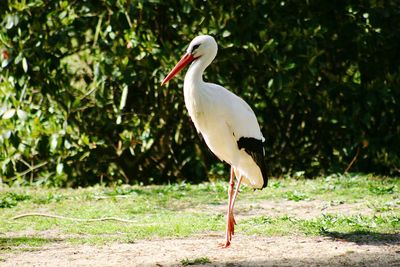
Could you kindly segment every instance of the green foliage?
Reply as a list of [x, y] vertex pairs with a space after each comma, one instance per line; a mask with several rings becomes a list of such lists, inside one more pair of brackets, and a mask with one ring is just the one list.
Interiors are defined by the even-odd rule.
[[268, 225], [273, 223], [274, 221], [274, 219], [270, 217], [266, 216], [257, 216], [259, 217], [254, 217], [248, 220], [246, 223], [256, 225], [261, 225], [266, 224]]
[[16, 247], [20, 247], [22, 251], [31, 249], [31, 250], [35, 249], [31, 247], [40, 247], [49, 243], [61, 241], [53, 238], [27, 237], [0, 237], [0, 245], [2, 249], [2, 251], [7, 250], [11, 250], [15, 248]]
[[200, 258], [196, 258], [192, 260], [186, 258], [182, 260], [181, 261], [182, 266], [197, 265], [205, 264], [210, 263], [211, 263], [210, 259], [206, 257], [202, 257]]
[[43, 205], [44, 204], [48, 204], [54, 202], [59, 202], [63, 200], [63, 196], [59, 194], [54, 194], [50, 192], [46, 195], [38, 197], [33, 200], [34, 203]]
[[369, 190], [373, 193], [377, 195], [388, 194], [393, 194], [394, 192], [394, 186], [382, 186], [370, 185]]
[[323, 233], [334, 231], [339, 229], [341, 233], [348, 232], [367, 232], [372, 230], [381, 228], [382, 230], [386, 230], [386, 228], [391, 228], [396, 229], [400, 225], [400, 221], [398, 216], [393, 216], [389, 215], [383, 216], [379, 215], [371, 217], [369, 216], [353, 215], [355, 216], [345, 216], [328, 214], [318, 218], [311, 220], [298, 220], [302, 227], [304, 232], [310, 234], [318, 234], [316, 233], [325, 234]]
[[29, 200], [30, 198], [30, 196], [28, 195], [20, 194], [12, 192], [8, 192], [1, 196], [0, 197], [0, 208], [11, 208], [16, 206], [20, 201]]
[[309, 198], [306, 194], [296, 191], [290, 191], [286, 193], [286, 199], [289, 200], [295, 201], [297, 202], [303, 200], [308, 200]]
[[400, 167], [400, 74], [399, 64], [400, 8], [396, 1], [341, 2], [313, 1], [225, 1], [221, 2], [182, 0], [173, 2], [155, 1], [106, 0], [102, 1], [23, 1], [7, 0], [0, 3], [0, 177], [4, 183], [22, 183], [26, 181], [55, 186], [74, 186], [101, 183], [161, 183], [186, 180], [194, 182], [205, 180], [207, 175], [220, 176], [224, 171], [199, 138], [185, 111], [182, 94], [182, 82], [177, 79], [166, 88], [160, 88], [161, 80], [179, 58], [192, 38], [201, 33], [214, 35], [220, 46], [218, 57], [207, 73], [206, 79], [223, 85], [240, 95], [254, 108], [266, 137], [267, 159], [272, 175], [303, 173], [307, 176], [322, 172], [342, 172], [355, 159], [351, 170], [396, 175]]

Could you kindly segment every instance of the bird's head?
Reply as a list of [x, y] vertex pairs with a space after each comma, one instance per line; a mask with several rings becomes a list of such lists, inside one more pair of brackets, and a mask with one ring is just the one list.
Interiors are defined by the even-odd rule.
[[163, 85], [171, 79], [181, 70], [187, 65], [192, 62], [198, 60], [202, 60], [205, 64], [209, 65], [215, 57], [217, 53], [218, 48], [217, 44], [215, 40], [212, 36], [206, 35], [201, 35], [194, 38], [190, 43], [186, 53], [176, 65], [172, 70], [164, 79], [161, 85]]
[[191, 54], [195, 60], [196, 59], [197, 59], [204, 56], [205, 57], [209, 57], [213, 59], [215, 58], [218, 49], [217, 44], [215, 40], [212, 36], [206, 35], [201, 35], [194, 38], [189, 45], [188, 49], [187, 50], [187, 54]]

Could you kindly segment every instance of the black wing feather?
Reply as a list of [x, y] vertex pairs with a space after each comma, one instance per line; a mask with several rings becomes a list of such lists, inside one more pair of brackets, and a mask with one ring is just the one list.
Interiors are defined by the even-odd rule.
[[263, 187], [264, 189], [266, 187], [268, 183], [268, 179], [267, 168], [264, 157], [265, 157], [265, 151], [264, 149], [262, 140], [250, 137], [241, 137], [237, 142], [239, 150], [240, 149], [244, 149], [246, 153], [248, 153], [253, 159], [259, 167], [261, 171], [263, 178], [264, 182]]

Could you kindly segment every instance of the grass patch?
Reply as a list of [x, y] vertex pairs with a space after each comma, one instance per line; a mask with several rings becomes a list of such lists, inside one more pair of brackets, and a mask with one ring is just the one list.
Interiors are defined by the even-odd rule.
[[307, 234], [313, 235], [317, 235], [321, 233], [330, 232], [332, 231], [344, 233], [357, 232], [363, 232], [371, 231], [384, 233], [391, 232], [395, 233], [395, 229], [400, 229], [400, 218], [396, 215], [389, 215], [381, 216], [377, 215], [371, 216], [367, 216], [355, 215], [351, 216], [337, 215], [330, 215], [324, 215], [321, 217], [310, 220], [300, 220], [300, 226], [302, 231]]
[[[217, 182], [194, 185], [184, 183], [161, 186], [128, 186], [106, 187], [98, 186], [80, 189], [50, 189], [31, 187], [3, 188], [0, 192], [0, 232], [3, 239], [0, 244], [9, 248], [15, 248], [27, 243], [42, 245], [54, 241], [54, 236], [47, 237], [42, 233], [54, 232], [59, 233], [63, 240], [74, 243], [104, 244], [110, 242], [134, 243], [142, 239], [166, 237], [184, 237], [200, 233], [216, 232], [221, 233], [222, 239], [225, 226], [225, 211], [227, 196], [228, 182]], [[371, 233], [372, 238], [377, 237], [381, 234], [395, 235], [400, 233], [400, 201], [399, 197], [400, 179], [375, 177], [370, 175], [333, 175], [312, 180], [300, 179], [282, 179], [270, 181], [270, 186], [261, 191], [243, 187], [238, 197], [238, 203], [249, 203], [244, 210], [238, 212], [242, 217], [238, 219], [237, 233], [263, 235], [285, 235], [298, 234], [316, 236], [332, 233], [347, 235], [362, 233]], [[298, 204], [314, 201], [339, 208], [339, 213], [322, 215], [323, 211], [308, 219], [296, 217], [289, 210], [278, 216], [268, 216], [268, 210], [260, 210], [263, 214], [251, 213], [245, 216], [246, 212], [254, 210], [266, 201], [284, 203], [300, 202]], [[28, 217], [17, 220], [10, 220], [16, 215], [29, 212], [36, 212], [54, 214], [67, 217], [92, 219], [96, 218], [115, 217], [132, 221], [132, 223], [113, 221], [90, 222], [39, 217]], [[369, 213], [352, 214], [340, 213], [340, 206], [356, 204], [361, 211], [369, 210]], [[7, 239], [10, 232], [24, 241]], [[39, 239], [25, 237], [27, 231]]]
[[1, 196], [0, 201], [0, 209], [3, 208], [10, 208], [15, 207], [18, 203], [18, 202], [27, 200], [31, 198], [29, 195], [14, 193], [16, 192], [6, 192], [5, 194]]
[[287, 192], [286, 193], [286, 199], [289, 200], [296, 201], [296, 202], [304, 200], [308, 200], [310, 199], [308, 195], [297, 191], [289, 191]]
[[0, 237], [0, 253], [2, 252], [6, 252], [15, 250], [22, 251], [31, 251], [36, 250], [42, 246], [51, 243], [56, 242], [60, 242], [61, 240], [62, 239], [52, 238], [46, 238], [27, 236], [22, 236], [18, 237]]
[[398, 215], [372, 216], [363, 216], [359, 215], [349, 216], [334, 214], [330, 214], [310, 219], [301, 219], [285, 215], [286, 216], [277, 217], [257, 216], [241, 221], [238, 227], [241, 232], [245, 232], [247, 234], [270, 235], [279, 235], [302, 234], [313, 236], [317, 236], [329, 232], [336, 232], [345, 234], [353, 232], [397, 233], [400, 233], [397, 229], [400, 229], [400, 218]]
[[188, 259], [187, 258], [180, 261], [182, 265], [182, 266], [197, 265], [198, 265], [210, 263], [212, 262], [206, 257], [201, 257], [203, 258], [197, 258], [192, 260]]
[[369, 191], [376, 195], [393, 194], [395, 186], [393, 185], [388, 186], [382, 185], [370, 184], [369, 187]]

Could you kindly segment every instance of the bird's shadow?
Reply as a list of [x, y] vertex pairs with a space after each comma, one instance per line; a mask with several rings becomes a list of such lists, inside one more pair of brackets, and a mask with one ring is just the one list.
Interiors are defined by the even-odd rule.
[[323, 236], [328, 237], [332, 239], [355, 243], [359, 245], [374, 245], [376, 246], [392, 244], [400, 244], [400, 233], [379, 233], [371, 231], [365, 230], [361, 230], [349, 232], [344, 233], [335, 231], [324, 230], [319, 233]]

